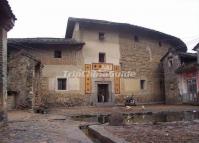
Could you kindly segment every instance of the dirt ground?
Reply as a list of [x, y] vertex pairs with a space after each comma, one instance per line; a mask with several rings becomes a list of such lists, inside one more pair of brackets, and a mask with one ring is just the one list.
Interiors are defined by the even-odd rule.
[[123, 138], [127, 141], [131, 143], [198, 143], [199, 141], [199, 121], [197, 122], [178, 122], [166, 123], [162, 123], [157, 125], [147, 124], [138, 124], [127, 126], [105, 126], [105, 129], [115, 135], [121, 138]]
[[84, 115], [88, 114], [92, 115], [103, 114], [110, 114], [114, 112], [127, 113], [132, 113], [147, 112], [151, 112], [155, 113], [165, 111], [186, 111], [190, 111], [194, 110], [199, 111], [199, 106], [180, 105], [179, 105], [144, 105], [144, 107], [142, 106], [138, 106], [124, 107], [120, 106], [108, 107], [103, 107], [85, 106], [80, 107], [62, 108], [51, 108], [50, 111], [52, 113], [56, 113], [62, 115], [66, 115], [70, 116], [75, 115]]
[[[74, 121], [69, 117], [73, 115], [98, 114], [109, 114], [115, 112], [119, 112], [123, 113], [126, 112], [130, 113], [134, 112], [150, 112], [173, 111], [186, 111], [199, 110], [199, 106], [176, 106], [172, 105], [168, 106], [164, 105], [150, 105], [142, 107], [138, 106], [130, 108], [122, 107], [82, 107], [60, 108], [50, 108], [48, 114], [35, 114], [31, 111], [10, 111], [8, 114], [9, 119], [7, 127], [0, 128], [0, 143], [92, 143], [89, 139], [79, 128], [79, 124], [85, 124], [85, 122], [80, 122]], [[165, 125], [135, 125], [122, 127], [106, 128], [108, 130], [116, 135], [132, 141], [131, 137], [136, 138], [139, 143], [141, 138], [148, 142], [155, 140], [154, 142], [159, 139], [159, 142], [164, 142], [166, 137], [169, 137], [171, 141], [175, 141], [182, 138], [187, 138], [188, 141], [195, 142], [195, 141], [199, 142], [198, 138], [199, 136], [199, 123], [188, 122], [188, 123], [175, 124]], [[117, 131], [116, 133], [112, 130]]]

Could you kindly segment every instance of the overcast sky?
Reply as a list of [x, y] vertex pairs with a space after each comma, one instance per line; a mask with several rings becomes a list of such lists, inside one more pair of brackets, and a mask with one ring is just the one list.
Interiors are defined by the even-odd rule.
[[95, 19], [106, 20], [117, 22], [123, 22], [141, 26], [153, 29], [181, 38], [187, 45], [190, 50], [194, 47], [199, 40], [199, 0], [9, 0], [12, 9], [18, 20], [17, 20], [14, 28], [9, 32], [8, 37], [22, 38], [25, 37], [64, 37], [66, 29], [67, 21], [68, 17], [89, 18]]

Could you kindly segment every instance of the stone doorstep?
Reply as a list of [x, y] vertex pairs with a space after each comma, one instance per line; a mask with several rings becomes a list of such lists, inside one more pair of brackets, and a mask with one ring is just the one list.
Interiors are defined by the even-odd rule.
[[93, 135], [100, 137], [98, 138], [102, 139], [103, 142], [110, 143], [130, 143], [126, 141], [122, 138], [120, 138], [114, 135], [106, 130], [105, 130], [103, 125], [90, 125], [92, 126], [88, 126], [88, 129], [94, 133], [91, 134], [95, 134]]

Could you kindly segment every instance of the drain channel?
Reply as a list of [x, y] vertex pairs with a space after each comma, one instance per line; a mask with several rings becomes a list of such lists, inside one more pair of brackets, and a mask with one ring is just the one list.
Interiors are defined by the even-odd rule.
[[79, 127], [81, 131], [83, 131], [88, 138], [91, 139], [92, 142], [95, 143], [104, 143], [97, 137], [96, 136], [93, 132], [93, 131], [88, 128], [88, 125], [83, 125], [85, 126], [81, 126]]

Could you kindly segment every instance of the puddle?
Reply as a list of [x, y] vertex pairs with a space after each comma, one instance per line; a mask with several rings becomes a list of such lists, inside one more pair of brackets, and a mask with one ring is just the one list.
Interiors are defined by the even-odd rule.
[[101, 124], [103, 124], [109, 122], [109, 115], [80, 115], [78, 116], [72, 116], [72, 120], [73, 119], [77, 121], [94, 122], [97, 122]]
[[[199, 119], [199, 112], [186, 111], [184, 112], [170, 112], [152, 113], [147, 113], [129, 114], [125, 114], [123, 115], [124, 119], [124, 123], [128, 125], [128, 124], [139, 123], [148, 123], [161, 122], [165, 122], [182, 121], [190, 121], [194, 120]], [[74, 116], [71, 118], [77, 121], [93, 122], [97, 122], [102, 124], [110, 122], [109, 121], [110, 115], [82, 115], [78, 116]]]

